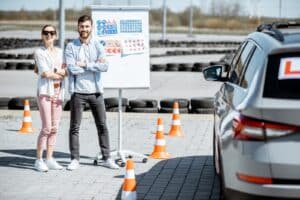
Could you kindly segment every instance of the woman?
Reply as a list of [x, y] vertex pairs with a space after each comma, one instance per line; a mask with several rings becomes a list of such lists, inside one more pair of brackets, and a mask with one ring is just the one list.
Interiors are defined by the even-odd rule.
[[[37, 94], [38, 103], [42, 124], [42, 128], [37, 141], [37, 145], [36, 160], [34, 165], [35, 169], [42, 172], [46, 172], [50, 169], [59, 170], [63, 168], [53, 157], [53, 150], [56, 139], [57, 132], [62, 110], [62, 105], [64, 97], [64, 78], [66, 75], [66, 70], [63, 66], [63, 53], [61, 49], [54, 46], [54, 41], [56, 40], [57, 36], [56, 28], [51, 25], [45, 25], [42, 29], [41, 33], [42, 41], [44, 46], [37, 49], [34, 54], [36, 65], [36, 71], [38, 75]], [[46, 161], [44, 162], [42, 157], [44, 149], [46, 149]]]

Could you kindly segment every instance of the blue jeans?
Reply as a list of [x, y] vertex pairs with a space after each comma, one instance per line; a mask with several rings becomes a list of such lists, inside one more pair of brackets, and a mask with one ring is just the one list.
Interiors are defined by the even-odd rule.
[[70, 121], [69, 138], [69, 142], [71, 155], [71, 159], [75, 159], [79, 160], [80, 156], [79, 151], [79, 130], [81, 122], [82, 117], [82, 113], [84, 109], [86, 103], [88, 103], [92, 112], [97, 129], [99, 145], [101, 150], [102, 156], [104, 160], [108, 159], [110, 156], [109, 135], [107, 126], [106, 121], [106, 113], [104, 101], [103, 97], [101, 93], [87, 94], [73, 93], [71, 97], [70, 105], [71, 115]]

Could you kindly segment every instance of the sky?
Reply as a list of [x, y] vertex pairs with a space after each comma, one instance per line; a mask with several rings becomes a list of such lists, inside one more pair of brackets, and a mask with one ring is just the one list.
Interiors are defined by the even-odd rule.
[[[201, 8], [203, 12], [208, 13], [210, 10], [212, 3], [216, 4], [225, 4], [223, 3], [232, 4], [237, 2], [242, 6], [243, 10], [242, 13], [248, 16], [268, 16], [272, 17], [293, 18], [300, 18], [300, 0], [166, 0], [167, 7], [176, 12], [180, 12], [187, 7], [192, 3], [193, 5]], [[148, 5], [152, 8], [158, 8], [162, 7], [163, 0], [64, 0], [66, 8], [70, 8], [79, 9], [83, 7], [98, 4], [114, 5], [118, 4], [125, 5]], [[59, 6], [59, 0], [0, 0], [0, 10], [18, 10], [22, 9], [29, 10], [45, 10], [49, 8], [53, 9], [57, 9]]]

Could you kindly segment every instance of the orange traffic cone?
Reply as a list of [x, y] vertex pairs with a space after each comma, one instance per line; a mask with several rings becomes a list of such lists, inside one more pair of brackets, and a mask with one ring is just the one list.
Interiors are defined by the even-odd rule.
[[136, 183], [134, 169], [134, 162], [130, 159], [128, 159], [126, 163], [126, 172], [125, 174], [124, 181], [122, 189], [122, 194], [121, 199], [124, 200], [135, 200], [137, 199], [136, 188]]
[[29, 100], [26, 99], [24, 102], [24, 108], [23, 119], [22, 128], [18, 131], [21, 133], [33, 133], [34, 131], [34, 130], [32, 126], [32, 121], [31, 117], [30, 110]]
[[179, 111], [179, 107], [178, 102], [174, 102], [173, 106], [172, 123], [169, 133], [169, 136], [183, 136], [183, 132], [181, 126]]
[[157, 123], [157, 127], [156, 138], [154, 149], [151, 155], [150, 156], [151, 158], [160, 159], [165, 159], [170, 158], [170, 154], [166, 152], [166, 142], [164, 138], [163, 127], [163, 120], [160, 118], [158, 118]]

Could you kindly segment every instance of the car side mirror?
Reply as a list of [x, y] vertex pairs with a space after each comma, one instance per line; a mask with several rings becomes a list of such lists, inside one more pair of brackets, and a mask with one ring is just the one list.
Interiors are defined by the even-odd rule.
[[203, 72], [204, 78], [208, 81], [223, 81], [222, 75], [222, 71], [223, 67], [222, 65], [216, 65], [208, 67], [204, 69], [203, 68]]

